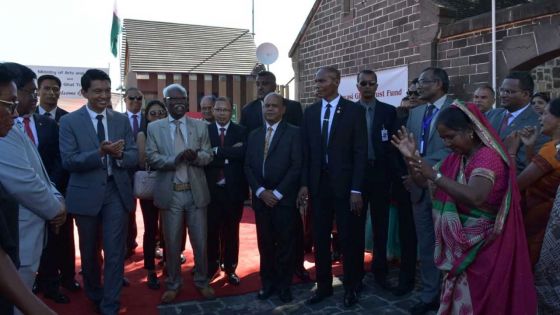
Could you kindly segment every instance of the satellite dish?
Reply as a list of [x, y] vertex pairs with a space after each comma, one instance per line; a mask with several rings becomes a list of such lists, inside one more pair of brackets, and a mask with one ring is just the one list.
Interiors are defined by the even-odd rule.
[[274, 63], [277, 59], [279, 54], [277, 48], [274, 44], [270, 43], [261, 43], [257, 48], [256, 53], [258, 61], [262, 63], [263, 64], [268, 65]]

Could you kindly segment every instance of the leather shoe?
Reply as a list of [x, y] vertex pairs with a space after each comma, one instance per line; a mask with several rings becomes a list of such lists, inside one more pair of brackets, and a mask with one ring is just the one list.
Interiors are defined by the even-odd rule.
[[161, 302], [165, 304], [170, 303], [175, 300], [179, 292], [179, 290], [166, 290], [163, 294], [161, 298]]
[[386, 279], [382, 279], [378, 280], [376, 278], [375, 283], [376, 285], [384, 290], [390, 290], [391, 288], [391, 287], [388, 283]]
[[[218, 269], [208, 272], [208, 278], [210, 282], [217, 278], [221, 275], [221, 273], [219, 269]], [[194, 275], [194, 269], [191, 271], [193, 272], [192, 274]]]
[[439, 307], [439, 303], [436, 301], [434, 301], [427, 303], [420, 301], [420, 302], [416, 304], [409, 309], [410, 314], [413, 315], [423, 315], [430, 311], [437, 311]]
[[186, 262], [186, 258], [183, 253], [182, 255], [181, 253], [180, 258], [180, 262], [181, 264], [185, 264]]
[[309, 281], [310, 280], [310, 276], [308, 271], [305, 268], [301, 267], [299, 269], [298, 267], [294, 273], [299, 279], [305, 282]]
[[333, 293], [332, 289], [330, 290], [326, 290], [322, 291], [318, 290], [314, 293], [312, 297], [306, 300], [306, 303], [309, 304], [316, 304], [333, 295]]
[[347, 290], [344, 295], [344, 299], [343, 301], [344, 307], [350, 307], [354, 305], [358, 302], [358, 298], [356, 292], [353, 290]]
[[399, 285], [394, 289], [392, 293], [396, 296], [398, 297], [403, 296], [413, 291], [414, 287], [413, 285], [405, 285], [403, 286]]
[[64, 294], [57, 289], [55, 290], [49, 291], [44, 293], [44, 297], [52, 300], [56, 303], [61, 304], [66, 304], [70, 303], [70, 301], [69, 297]]
[[261, 300], [265, 300], [269, 298], [275, 291], [274, 287], [266, 287], [268, 288], [263, 288], [260, 290], [259, 291], [257, 295], [257, 299]]
[[292, 291], [288, 288], [284, 288], [286, 289], [281, 289], [278, 294], [279, 298], [282, 302], [287, 303], [291, 302], [293, 298], [291, 292]]
[[212, 300], [215, 299], [215, 294], [213, 289], [209, 286], [204, 286], [206, 287], [198, 287], [197, 289], [202, 296], [206, 299], [208, 300]]
[[227, 273], [227, 278], [229, 283], [235, 286], [238, 286], [240, 283], [240, 278], [233, 272], [228, 274]]
[[332, 262], [340, 262], [341, 260], [341, 253], [337, 251], [333, 251], [331, 256]]
[[160, 285], [159, 281], [155, 272], [150, 272], [152, 273], [148, 273], [147, 280], [147, 285], [150, 289], [154, 290], [158, 290], [160, 289]]
[[63, 281], [61, 284], [62, 287], [71, 292], [76, 292], [81, 290], [81, 285], [75, 280], [74, 279], [67, 281]]

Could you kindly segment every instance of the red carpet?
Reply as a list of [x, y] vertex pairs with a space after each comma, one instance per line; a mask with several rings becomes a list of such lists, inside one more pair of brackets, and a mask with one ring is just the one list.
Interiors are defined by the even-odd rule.
[[[138, 206], [137, 217], [138, 234], [137, 241], [139, 245], [134, 256], [125, 262], [125, 275], [132, 284], [128, 287], [123, 287], [121, 294], [121, 314], [158, 314], [156, 307], [160, 302], [160, 297], [164, 290], [164, 286], [161, 267], [158, 267], [158, 274], [162, 288], [158, 291], [151, 290], [146, 285], [146, 273], [143, 268], [142, 237], [144, 232], [141, 212]], [[241, 284], [237, 287], [228, 284], [223, 275], [214, 280], [211, 284], [215, 291], [217, 296], [227, 296], [255, 292], [260, 289], [260, 279], [258, 274], [259, 266], [259, 256], [257, 244], [254, 216], [252, 209], [245, 208], [240, 228], [240, 252], [237, 273], [241, 280]], [[93, 308], [83, 291], [72, 293], [65, 291], [71, 299], [71, 304], [57, 304], [47, 299], [42, 299], [60, 315], [78, 314], [83, 315], [94, 315]], [[189, 242], [184, 253], [188, 262], [182, 266], [184, 283], [181, 293], [177, 298], [177, 302], [199, 299], [203, 298], [195, 289], [192, 279], [191, 271], [193, 267], [193, 255]], [[306, 255], [305, 267], [314, 277], [314, 268], [313, 255]], [[342, 274], [342, 266], [338, 263], [333, 266], [333, 274], [338, 275]], [[77, 247], [76, 270], [80, 270], [79, 252]], [[366, 253], [366, 260], [369, 265], [372, 258], [371, 254]], [[82, 282], [81, 276], [77, 276], [77, 281]], [[78, 244], [77, 233], [75, 229], [76, 244]]]

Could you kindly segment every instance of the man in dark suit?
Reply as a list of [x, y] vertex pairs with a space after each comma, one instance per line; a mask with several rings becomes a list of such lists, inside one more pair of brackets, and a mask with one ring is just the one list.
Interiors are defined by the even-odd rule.
[[[265, 121], [262, 110], [263, 106], [263, 100], [266, 95], [270, 93], [275, 92], [277, 87], [275, 75], [271, 72], [267, 71], [261, 71], [257, 76], [256, 80], [257, 94], [257, 99], [245, 105], [242, 110], [240, 124], [246, 127], [248, 133], [255, 129], [263, 126]], [[295, 126], [300, 126], [303, 115], [302, 107], [299, 102], [286, 99], [284, 99], [284, 103], [286, 110], [283, 120]]]
[[215, 100], [212, 112], [215, 119], [208, 127], [208, 132], [214, 156], [212, 162], [206, 166], [206, 176], [211, 199], [208, 209], [207, 219], [208, 225], [207, 249], [208, 253], [208, 275], [211, 279], [219, 270], [222, 265], [230, 284], [239, 285], [241, 280], [235, 273], [238, 261], [239, 249], [239, 226], [243, 211], [243, 202], [248, 196], [248, 188], [243, 169], [247, 137], [245, 128], [231, 121], [232, 113], [232, 103], [225, 97], [220, 97]]
[[315, 76], [317, 96], [322, 99], [306, 109], [302, 125], [304, 162], [303, 163], [302, 186], [299, 193], [300, 201], [306, 199], [309, 193], [313, 210], [313, 228], [315, 251], [317, 290], [307, 303], [314, 304], [333, 294], [330, 245], [330, 236], [335, 215], [342, 250], [344, 274], [344, 304], [347, 308], [357, 303], [363, 270], [363, 261], [364, 217], [362, 211], [362, 191], [367, 160], [367, 130], [364, 108], [341, 97], [337, 92], [340, 81], [340, 73], [335, 67], [324, 67], [319, 69]]
[[[44, 75], [38, 78], [38, 88], [39, 104], [30, 118], [38, 122], [35, 126], [38, 136], [38, 149], [49, 175], [59, 191], [65, 195], [69, 175], [67, 171], [63, 169], [61, 160], [60, 160], [58, 123], [61, 117], [69, 113], [57, 106], [60, 93], [61, 83], [60, 79], [52, 75]], [[69, 214], [66, 221], [56, 234], [49, 228], [47, 243], [42, 255], [37, 277], [37, 289], [44, 291], [45, 296], [59, 303], [68, 303], [68, 298], [59, 291], [59, 285], [73, 292], [80, 290], [80, 285], [75, 279], [75, 250], [73, 224], [73, 217]]]
[[283, 120], [286, 109], [281, 95], [273, 92], [265, 96], [263, 109], [266, 125], [255, 130], [250, 134], [247, 143], [247, 150], [245, 164], [245, 173], [253, 194], [253, 208], [255, 212], [258, 245], [260, 256], [260, 273], [262, 288], [256, 297], [261, 300], [268, 299], [276, 290], [282, 302], [290, 302], [292, 298], [290, 289], [291, 279], [294, 272], [294, 248], [296, 240], [295, 233], [295, 220], [299, 219], [299, 214], [295, 206], [299, 181], [301, 174], [301, 137], [299, 129]]
[[[134, 208], [131, 182], [128, 170], [137, 166], [138, 155], [131, 128], [125, 115], [106, 108], [111, 104], [111, 80], [105, 72], [95, 69], [90, 69], [85, 72], [81, 79], [82, 94], [89, 102], [80, 109], [63, 117], [60, 122], [60, 149], [64, 168], [70, 172], [70, 178], [67, 190], [67, 201], [69, 212], [74, 214], [80, 238], [80, 246], [85, 290], [88, 298], [93, 301], [103, 314], [117, 314], [120, 307], [120, 295], [124, 270], [124, 252], [129, 211]], [[103, 279], [103, 287], [101, 283], [101, 263], [98, 258], [99, 250], [99, 233], [101, 233], [104, 254]]]

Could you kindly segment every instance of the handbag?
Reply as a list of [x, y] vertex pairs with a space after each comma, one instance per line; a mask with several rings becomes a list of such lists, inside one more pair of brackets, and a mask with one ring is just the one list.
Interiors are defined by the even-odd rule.
[[156, 172], [149, 169], [147, 166], [145, 170], [136, 171], [134, 175], [134, 184], [133, 191], [136, 198], [146, 200], [153, 200], [155, 182], [156, 180]]

